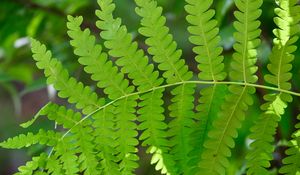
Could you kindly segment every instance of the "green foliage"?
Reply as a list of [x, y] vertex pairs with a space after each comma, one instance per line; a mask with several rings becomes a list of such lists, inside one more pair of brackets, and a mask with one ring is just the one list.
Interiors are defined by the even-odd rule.
[[27, 135], [21, 134], [12, 138], [10, 138], [6, 141], [1, 143], [0, 146], [4, 148], [15, 149], [19, 149], [24, 147], [28, 147], [35, 144], [44, 144], [49, 146], [53, 146], [56, 145], [62, 134], [56, 133], [53, 131], [45, 131], [41, 129], [37, 134], [29, 133], [25, 134]]
[[[300, 10], [297, 1], [291, 0], [287, 1], [279, 0], [279, 8], [275, 8], [275, 13], [279, 16], [274, 18], [274, 20], [278, 28], [273, 31], [276, 37], [273, 42], [274, 45], [270, 57], [270, 64], [268, 64], [268, 70], [272, 73], [265, 76], [265, 81], [280, 88], [288, 90], [291, 89], [291, 84], [289, 81], [293, 75], [289, 72], [292, 68], [291, 63], [294, 58], [293, 52], [295, 52], [297, 48], [294, 43], [298, 40], [299, 25], [298, 27]], [[264, 112], [251, 130], [253, 132], [249, 137], [255, 141], [250, 145], [252, 149], [248, 154], [247, 158], [248, 160], [248, 174], [267, 174], [267, 168], [271, 166], [269, 161], [273, 160], [272, 154], [274, 150], [273, 141], [274, 143], [274, 136], [276, 133], [276, 129], [281, 118], [284, 113], [288, 103], [292, 101], [292, 97], [288, 94], [281, 93], [277, 94], [268, 94], [264, 96], [266, 103], [261, 106], [261, 108]]]
[[[144, 42], [149, 46], [148, 51], [149, 54], [153, 55], [153, 61], [158, 63], [158, 69], [164, 72], [163, 75], [167, 83], [174, 83], [174, 82], [190, 80], [192, 76], [192, 72], [188, 70], [188, 68], [183, 59], [181, 59], [182, 51], [177, 49], [177, 43], [173, 41], [173, 37], [169, 32], [169, 28], [165, 26], [166, 18], [162, 14], [162, 8], [157, 6], [157, 2], [149, 0], [136, 0], [137, 7], [136, 10], [137, 14], [142, 17], [141, 22], [142, 27], [139, 29], [139, 33], [147, 38]], [[178, 169], [177, 175], [188, 172], [188, 163], [190, 158], [189, 153], [192, 149], [191, 145], [188, 138], [193, 130], [192, 128], [194, 115], [193, 111], [194, 105], [194, 99], [193, 95], [195, 91], [195, 86], [191, 84], [185, 84], [174, 88], [170, 93], [174, 96], [171, 100], [172, 104], [168, 108], [170, 111], [170, 116], [174, 119], [169, 123], [168, 136], [171, 137], [169, 145], [172, 149], [170, 152], [173, 156], [176, 164], [175, 165]]]
[[192, 0], [186, 0], [188, 4], [184, 7], [188, 13], [187, 20], [192, 26], [189, 26], [188, 29], [189, 32], [192, 36], [189, 38], [191, 43], [195, 44], [198, 47], [194, 47], [193, 51], [198, 55], [195, 58], [198, 63], [198, 69], [200, 70], [199, 77], [200, 79], [217, 81], [224, 80], [227, 74], [224, 71], [223, 57], [222, 55], [223, 48], [219, 44], [221, 39], [218, 33], [219, 33], [218, 22], [213, 18], [215, 14], [214, 10], [210, 8], [214, 0], [210, 0], [203, 2]]
[[45, 164], [45, 159], [46, 161], [47, 155], [45, 154], [41, 154], [41, 155], [37, 157], [33, 157], [32, 160], [33, 161], [29, 161], [25, 164], [27, 165], [21, 166], [18, 168], [19, 172], [14, 174], [17, 175], [29, 175], [33, 174], [40, 175], [44, 175], [45, 173], [40, 172], [34, 173], [36, 169], [40, 168], [38, 167], [43, 167], [44, 165], [42, 164]]
[[96, 109], [100, 106], [97, 94], [93, 92], [89, 87], [84, 87], [83, 83], [77, 82], [75, 78], [71, 77], [71, 79], [67, 70], [63, 68], [61, 63], [57, 59], [53, 58], [51, 52], [46, 50], [46, 46], [37, 41], [32, 39], [32, 47], [33, 57], [36, 61], [37, 67], [44, 70], [44, 73], [47, 78], [47, 84], [53, 84], [54, 88], [59, 91], [58, 96], [62, 98], [68, 98], [69, 103], [76, 103], [76, 107], [79, 109], [83, 109], [83, 113], [86, 114]]
[[[268, 67], [270, 73], [265, 75], [265, 81], [273, 86], [257, 84], [257, 51], [260, 44], [260, 20], [262, 0], [234, 0], [237, 10], [233, 13], [236, 19], [233, 25], [236, 31], [234, 35], [235, 43], [229, 72], [226, 72], [218, 22], [215, 18], [215, 12], [212, 8], [213, 0], [202, 1], [186, 0], [186, 6], [189, 40], [194, 46], [195, 58], [199, 72], [198, 78], [194, 77], [182, 56], [183, 55], [166, 24], [167, 19], [163, 14], [163, 8], [154, 0], [135, 0], [137, 15], [141, 17], [138, 32], [145, 39], [146, 49], [142, 50], [120, 18], [114, 18], [116, 6], [112, 0], [98, 0], [100, 9], [96, 11], [97, 20], [96, 25], [101, 31], [99, 41], [89, 29], [83, 28], [83, 17], [68, 16], [67, 27], [71, 45], [79, 63], [95, 82], [97, 90], [82, 83], [73, 78], [58, 59], [54, 58], [49, 50], [37, 40], [31, 39], [33, 57], [38, 68], [43, 70], [48, 84], [53, 86], [58, 92], [59, 97], [67, 99], [71, 106], [67, 107], [53, 103], [49, 103], [41, 109], [33, 119], [20, 125], [27, 129], [43, 115], [58, 125], [57, 129], [48, 131], [40, 130], [36, 135], [31, 132], [14, 137], [0, 143], [1, 148], [18, 149], [38, 144], [50, 147], [50, 151], [39, 155], [19, 168], [18, 174], [47, 174], [58, 175], [62, 174], [109, 175], [126, 175], [135, 174], [140, 158], [138, 154], [139, 144], [147, 148], [146, 152], [152, 155], [151, 164], [155, 164], [155, 169], [167, 175], [191, 174], [211, 175], [218, 174], [227, 174], [232, 166], [230, 160], [239, 128], [241, 128], [249, 107], [254, 103], [253, 97], [257, 88], [273, 90], [263, 97], [265, 102], [261, 107], [262, 113], [252, 127], [249, 138], [253, 140], [248, 151], [246, 166], [246, 174], [270, 174], [270, 163], [274, 149], [274, 135], [281, 117], [292, 100], [292, 95], [300, 96], [300, 94], [290, 91], [291, 85], [293, 53], [297, 48], [295, 44], [298, 38], [300, 16], [300, 7], [295, 0], [278, 0], [278, 7], [274, 9], [277, 16], [274, 20], [278, 28], [274, 30], [275, 37]], [[300, 174], [299, 139], [299, 132], [296, 130], [286, 152], [287, 158], [283, 159], [284, 166], [278, 171], [285, 174]], [[208, 85], [198, 91], [196, 84]], [[167, 103], [164, 97], [170, 95], [171, 99]], [[96, 92], [103, 92], [101, 98]], [[165, 93], [170, 88], [170, 94]], [[299, 129], [299, 124], [295, 127]]]
[[[300, 157], [300, 139], [299, 141], [300, 135], [300, 126], [299, 122], [296, 126], [297, 131], [292, 135], [292, 139], [289, 144], [289, 148], [286, 151], [287, 157], [283, 159], [284, 166], [280, 169], [280, 173], [286, 174], [290, 175], [299, 173], [300, 169], [300, 161], [299, 163]], [[298, 116], [298, 119], [300, 119], [300, 116]]]
[[[231, 151], [229, 150], [235, 146], [234, 139], [238, 136], [237, 129], [241, 127], [241, 123], [244, 119], [248, 106], [253, 104], [252, 96], [251, 95], [255, 93], [255, 88], [246, 86], [230, 85], [228, 89], [230, 93], [226, 96], [225, 103], [223, 103], [218, 117], [213, 123], [213, 129], [208, 134], [209, 138], [205, 141], [204, 145], [205, 149], [201, 157], [200, 166], [202, 169], [203, 174], [222, 174], [229, 165], [229, 162], [227, 158], [231, 156]], [[258, 38], [260, 34], [260, 30], [258, 28], [260, 23], [257, 19], [261, 13], [259, 9], [262, 3], [262, 0], [244, 1], [237, 0], [235, 3], [238, 9], [234, 14], [237, 20], [234, 24], [234, 28], [238, 31], [233, 34], [236, 42], [233, 46], [236, 52], [233, 55], [233, 60], [231, 64], [232, 69], [230, 73], [231, 80], [254, 83], [258, 80], [255, 74], [257, 67], [254, 66], [256, 62], [256, 48], [260, 41]]]

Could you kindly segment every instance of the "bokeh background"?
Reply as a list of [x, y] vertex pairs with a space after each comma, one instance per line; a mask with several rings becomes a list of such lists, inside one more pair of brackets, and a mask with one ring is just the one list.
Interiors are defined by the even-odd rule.
[[[26, 130], [19, 127], [19, 124], [32, 118], [42, 106], [50, 100], [63, 104], [64, 100], [57, 99], [55, 91], [46, 85], [42, 72], [37, 69], [31, 56], [29, 38], [33, 37], [46, 44], [56, 58], [60, 59], [73, 76], [89, 85], [94, 86], [94, 84], [82, 70], [82, 66], [77, 63], [77, 59], [73, 54], [66, 31], [66, 14], [84, 16], [84, 28], [88, 27], [99, 39], [99, 31], [95, 25], [96, 17], [93, 12], [98, 8], [96, 0], [0, 0], [0, 140], [29, 131], [35, 132], [40, 128], [53, 128], [55, 124], [44, 119], [39, 120], [36, 124]], [[184, 0], [158, 0], [159, 4], [164, 7], [164, 13], [168, 20], [167, 24], [170, 28], [172, 33], [180, 48], [183, 49], [184, 57], [196, 76], [198, 70], [191, 50], [192, 46], [188, 41], [187, 24], [185, 20]], [[233, 152], [232, 164], [228, 170], [228, 174], [243, 174], [245, 152], [248, 148], [248, 141], [249, 128], [257, 118], [260, 112], [259, 107], [263, 101], [262, 97], [267, 91], [259, 89], [256, 94], [255, 103], [249, 110], [243, 126], [239, 131], [240, 135], [236, 140], [237, 144]], [[262, 25], [262, 44], [259, 49], [258, 64], [259, 68], [258, 75], [260, 84], [264, 84], [263, 75], [267, 70], [268, 57], [271, 51], [273, 34], [271, 30], [275, 27], [273, 23], [275, 0], [264, 0], [263, 13], [261, 17]], [[234, 40], [233, 35], [234, 29], [232, 25], [234, 8], [233, 0], [216, 0], [214, 6], [216, 10], [216, 16], [220, 26], [221, 43], [224, 48], [225, 62], [227, 66], [230, 64]], [[276, 151], [274, 155], [275, 159], [272, 163], [272, 168], [280, 166], [286, 143], [294, 129], [295, 117], [299, 112], [299, 98], [294, 98], [280, 124], [276, 137]], [[0, 174], [7, 175], [17, 171], [17, 167], [23, 164], [33, 156], [46, 149], [40, 146], [35, 146], [29, 149], [19, 150], [5, 150], [0, 148]], [[145, 48], [143, 42], [144, 38], [138, 35], [137, 30], [139, 26], [139, 18], [134, 11], [135, 5], [133, 0], [115, 0], [117, 7], [115, 15], [123, 18], [123, 22], [143, 48]], [[156, 174], [149, 162], [149, 156], [141, 149], [140, 153], [143, 158], [140, 162], [141, 167], [137, 174], [149, 175]], [[293, 91], [300, 91], [300, 80], [299, 76], [300, 66], [300, 52], [297, 50], [293, 71]]]

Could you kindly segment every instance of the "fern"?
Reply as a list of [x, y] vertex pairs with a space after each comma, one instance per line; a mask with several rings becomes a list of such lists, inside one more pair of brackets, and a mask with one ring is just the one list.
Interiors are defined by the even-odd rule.
[[[189, 40], [194, 46], [193, 50], [199, 73], [196, 81], [182, 57], [182, 53], [166, 25], [166, 19], [163, 15], [163, 10], [155, 0], [135, 0], [137, 15], [141, 17], [139, 32], [145, 39], [147, 50], [142, 50], [119, 18], [114, 17], [115, 3], [111, 0], [98, 0], [100, 9], [96, 11], [97, 20], [96, 25], [101, 31], [99, 42], [89, 29], [82, 28], [83, 17], [68, 16], [67, 26], [70, 43], [79, 62], [95, 82], [97, 89], [105, 93], [100, 97], [89, 87], [71, 77], [68, 72], [43, 44], [33, 39], [31, 40], [33, 56], [38, 68], [43, 70], [49, 85], [53, 85], [61, 98], [66, 98], [71, 105], [69, 108], [50, 102], [43, 107], [32, 119], [22, 124], [23, 128], [31, 127], [42, 115], [59, 125], [58, 129], [45, 131], [41, 129], [36, 133], [21, 134], [0, 143], [1, 148], [14, 149], [26, 148], [38, 144], [50, 147], [49, 151], [36, 156], [19, 168], [18, 174], [23, 175], [37, 174], [44, 175], [78, 174], [91, 175], [125, 175], [134, 174], [138, 166], [138, 144], [147, 148], [146, 152], [152, 155], [151, 164], [156, 164], [155, 169], [169, 175], [192, 174], [226, 174], [230, 164], [231, 150], [235, 145], [234, 139], [238, 137], [238, 130], [242, 125], [248, 109], [253, 103], [253, 96], [257, 88], [272, 90], [264, 98], [265, 102], [261, 107], [262, 113], [251, 129], [250, 137], [253, 141], [247, 156], [247, 174], [269, 174], [270, 163], [274, 149], [274, 136], [279, 122], [293, 96], [300, 96], [299, 93], [291, 91], [291, 74], [293, 55], [297, 48], [295, 44], [298, 38], [300, 15], [300, 8], [296, 0], [279, 0], [274, 20], [278, 28], [274, 30], [275, 37], [268, 67], [270, 73], [265, 76], [265, 80], [269, 85], [256, 84], [258, 79], [256, 75], [257, 48], [260, 44], [260, 23], [258, 19], [261, 14], [262, 0], [235, 0], [236, 7], [234, 27], [236, 31], [234, 37], [236, 41], [228, 78], [225, 69], [223, 50], [220, 44], [218, 21], [214, 20], [215, 10], [211, 9], [214, 0], [199, 1], [195, 0], [186, 0], [186, 6]], [[299, 174], [299, 134], [296, 130], [286, 152], [287, 158], [283, 159], [283, 165], [279, 171], [284, 174]], [[170, 89], [171, 97], [169, 106], [165, 109], [164, 93]], [[197, 92], [196, 85], [207, 85], [202, 87]], [[199, 93], [200, 97], [196, 99], [195, 93]]]
[[[43, 154], [37, 157], [33, 157], [31, 161], [27, 162], [25, 166], [21, 166], [18, 168], [19, 172], [14, 174], [17, 175], [29, 175], [33, 174], [39, 167], [43, 167], [43, 163], [44, 164], [47, 157], [47, 155], [45, 154]], [[45, 174], [47, 173], [43, 173], [41, 172], [39, 173], [34, 173], [36, 174], [41, 174], [39, 175]]]
[[199, 99], [199, 105], [197, 106], [197, 110], [198, 112], [196, 114], [199, 121], [195, 124], [195, 130], [190, 137], [193, 148], [189, 155], [191, 159], [189, 163], [191, 167], [190, 166], [190, 171], [187, 173], [193, 174], [197, 174], [195, 173], [199, 171], [199, 167], [198, 165], [201, 159], [201, 155], [204, 149], [203, 145], [205, 140], [209, 137], [207, 135], [209, 130], [211, 130], [212, 126], [212, 122], [214, 121], [217, 116], [217, 115], [220, 110], [221, 106], [224, 101], [225, 96], [228, 92], [228, 90], [226, 86], [218, 85], [216, 86], [211, 87], [203, 89], [202, 89], [200, 93], [201, 97]]
[[[95, 12], [99, 19], [101, 20], [97, 21], [97, 26], [102, 30], [101, 37], [105, 40], [104, 45], [110, 50], [108, 54], [119, 59], [115, 62], [118, 66], [122, 67], [121, 71], [128, 74], [129, 78], [133, 79], [133, 84], [138, 85], [138, 90], [143, 91], [162, 84], [163, 80], [162, 78], [158, 78], [158, 71], [154, 71], [154, 67], [152, 64], [148, 64], [148, 58], [145, 56], [143, 51], [139, 49], [137, 43], [132, 41], [132, 36], [127, 31], [126, 26], [122, 25], [120, 18], [114, 19], [112, 14], [115, 7], [111, 0], [104, 1], [98, 1], [101, 10]], [[157, 163], [156, 169], [160, 170], [164, 173], [172, 173], [174, 166], [173, 161], [167, 153], [168, 152], [167, 141], [166, 139], [167, 135], [165, 131], [167, 125], [163, 123], [164, 120], [162, 104], [163, 105], [161, 98], [162, 98], [163, 89], [159, 90], [156, 90], [148, 94], [141, 95], [140, 99], [144, 101], [139, 104], [141, 108], [136, 112], [141, 115], [138, 120], [141, 122], [139, 129], [144, 131], [139, 140], [144, 140], [143, 145], [146, 146], [150, 146], [147, 151], [154, 154], [152, 161], [152, 163]], [[121, 45], [117, 43], [125, 43]]]
[[[183, 59], [180, 59], [182, 52], [181, 50], [177, 50], [177, 45], [172, 36], [169, 32], [169, 28], [165, 26], [166, 18], [162, 14], [162, 8], [157, 6], [157, 2], [150, 0], [135, 0], [136, 3], [139, 8], [136, 9], [137, 14], [142, 17], [141, 22], [142, 27], [139, 29], [139, 33], [148, 38], [144, 42], [149, 46], [148, 51], [153, 56], [153, 60], [159, 64], [158, 68], [164, 72], [162, 76], [166, 78], [166, 83], [171, 83], [189, 80], [192, 76], [192, 73], [188, 69]], [[171, 93], [174, 97], [170, 100], [174, 103], [169, 106], [170, 117], [174, 118], [169, 124], [168, 134], [171, 139], [169, 144], [172, 148], [171, 154], [174, 155], [174, 159], [178, 168], [178, 174], [185, 173], [188, 169], [188, 162], [190, 158], [188, 154], [192, 149], [187, 139], [193, 130], [191, 128], [194, 116], [193, 111], [194, 106], [193, 102], [194, 100], [193, 96], [195, 86], [191, 84], [185, 84], [177, 87], [172, 90]]]
[[[212, 0], [203, 2], [190, 0], [187, 0], [188, 5], [185, 6], [186, 11], [188, 12], [187, 21], [192, 25], [188, 27], [189, 34], [193, 35], [189, 38], [190, 42], [196, 45], [193, 50], [197, 55], [195, 59], [199, 63], [197, 68], [201, 71], [198, 75], [199, 79], [217, 81], [221, 81], [225, 79], [226, 75], [224, 71], [223, 57], [221, 54], [223, 49], [219, 46], [220, 38], [218, 35], [219, 30], [217, 26], [217, 21], [213, 19], [215, 11], [211, 9], [209, 9], [213, 2]], [[212, 122], [216, 117], [222, 103], [222, 97], [224, 97], [221, 92], [226, 91], [227, 87], [215, 85], [212, 87], [203, 88], [200, 93], [199, 104], [197, 107], [198, 112], [196, 116], [198, 123], [193, 127], [197, 128], [192, 135], [191, 141], [194, 146], [190, 154], [192, 158], [190, 161], [193, 166], [189, 173], [194, 175], [199, 169], [198, 164], [200, 160], [203, 148], [204, 140], [207, 140], [207, 134], [211, 127]]]
[[22, 134], [21, 135], [10, 138], [6, 141], [1, 143], [0, 146], [4, 148], [15, 149], [19, 149], [24, 147], [28, 147], [38, 143], [41, 144], [49, 146], [53, 146], [57, 144], [59, 139], [62, 136], [58, 133], [56, 133], [52, 131], [45, 131], [41, 129], [37, 134], [34, 134], [30, 132], [26, 135]]
[[[292, 139], [289, 144], [289, 148], [286, 150], [286, 154], [289, 156], [284, 159], [283, 160], [284, 166], [280, 169], [280, 173], [291, 175], [300, 173], [300, 161], [299, 163], [300, 157], [300, 146], [299, 133], [300, 125], [299, 122], [296, 126], [297, 131], [292, 135]], [[298, 116], [298, 119], [300, 119], [300, 116]]]
[[58, 160], [57, 156], [54, 155], [54, 156], [49, 157], [47, 163], [46, 161], [45, 169], [47, 170], [48, 174], [50, 174], [57, 175], [62, 174], [62, 166]]
[[[292, 68], [291, 62], [294, 58], [293, 53], [296, 49], [295, 42], [299, 39], [296, 35], [299, 31], [298, 24], [299, 20], [293, 20], [299, 18], [300, 9], [296, 1], [290, 0], [292, 1], [279, 1], [279, 8], [274, 9], [278, 17], [273, 18], [278, 27], [278, 29], [273, 30], [276, 37], [273, 42], [274, 44], [270, 58], [270, 63], [268, 66], [268, 70], [272, 73], [265, 76], [265, 81], [280, 88], [288, 90], [292, 87], [289, 81], [292, 76], [289, 72]], [[264, 98], [267, 102], [260, 107], [265, 111], [261, 116], [252, 129], [252, 133], [249, 137], [255, 141], [251, 145], [252, 151], [250, 151], [247, 157], [248, 161], [248, 174], [266, 174], [267, 172], [266, 168], [270, 167], [269, 161], [273, 159], [272, 154], [275, 148], [271, 145], [274, 141], [273, 135], [275, 135], [277, 127], [282, 115], [284, 114], [284, 110], [287, 106], [287, 103], [292, 101], [292, 97], [287, 94], [280, 93], [278, 94], [267, 94]]]
[[[203, 170], [203, 174], [225, 174], [225, 168], [229, 166], [229, 161], [226, 159], [232, 155], [230, 149], [234, 147], [234, 138], [238, 137], [237, 129], [241, 127], [241, 121], [243, 121], [245, 117], [245, 111], [247, 111], [249, 105], [253, 103], [251, 95], [255, 93], [255, 89], [253, 87], [230, 85], [229, 90], [230, 94], [226, 96], [225, 101], [221, 108], [218, 118], [213, 123], [213, 129], [208, 133], [209, 139], [206, 140], [204, 144], [205, 149], [202, 154], [202, 159], [199, 166]], [[232, 69], [230, 72], [231, 79], [235, 81], [243, 81], [246, 83], [255, 83], [257, 80], [255, 73], [257, 69], [254, 65], [256, 61], [256, 48], [259, 44], [259, 40], [258, 38], [260, 31], [258, 28], [260, 23], [257, 19], [261, 13], [260, 7], [262, 3], [262, 0], [245, 1], [237, 0], [235, 3], [238, 9], [234, 14], [237, 20], [234, 24], [234, 26], [237, 31], [234, 35], [237, 42], [234, 46], [235, 52], [233, 55], [233, 61], [231, 65]]]
[[[72, 18], [74, 17], [69, 16], [68, 28], [70, 29], [69, 36], [73, 39], [71, 43], [75, 48], [74, 53], [80, 57], [79, 62], [87, 67], [85, 67], [85, 72], [92, 74], [92, 80], [98, 81], [97, 86], [100, 88], [104, 88], [104, 92], [113, 100], [123, 95], [126, 95], [134, 91], [134, 87], [129, 85], [128, 80], [124, 79], [124, 74], [118, 72], [118, 67], [113, 66], [112, 62], [107, 60], [107, 54], [102, 52], [102, 47], [95, 44], [95, 37], [90, 35], [90, 31], [87, 29], [81, 32], [80, 26], [82, 22], [82, 17]], [[123, 110], [111, 111], [115, 108], [109, 108], [108, 113], [109, 112], [116, 116], [115, 120], [97, 131], [101, 132], [110, 126], [109, 131], [111, 135], [115, 135], [116, 138], [111, 138], [114, 139], [119, 138], [118, 142], [110, 142], [105, 143], [108, 145], [111, 144], [111, 147], [117, 149], [116, 156], [113, 161], [122, 161], [120, 167], [125, 174], [129, 174], [138, 165], [133, 162], [137, 160], [135, 145], [139, 144], [135, 138], [138, 132], [134, 131], [137, 127], [134, 122], [135, 118], [132, 114], [137, 104], [135, 103], [136, 98], [132, 97], [121, 100], [115, 104], [116, 107], [121, 106]], [[129, 127], [132, 131], [132, 133], [126, 132], [123, 131]], [[82, 45], [82, 43], [89, 43], [86, 45]], [[95, 118], [95, 120], [101, 120], [103, 119]], [[128, 141], [128, 145], [123, 145]], [[101, 69], [102, 67], [106, 67], [106, 69]], [[131, 141], [127, 139], [131, 137]], [[116, 131], [116, 134], [111, 132]], [[115, 127], [111, 125], [116, 125], [116, 129]], [[127, 164], [127, 167], [123, 166]], [[115, 145], [110, 143], [115, 143]]]
[[286, 108], [286, 104], [282, 101], [280, 96], [276, 95], [266, 95], [264, 99], [270, 102], [264, 104], [261, 108], [267, 112], [262, 114], [256, 123], [251, 129], [252, 133], [249, 137], [252, 139], [255, 139], [253, 143], [251, 143], [251, 147], [253, 150], [247, 154], [248, 163], [247, 164], [249, 168], [248, 170], [248, 174], [268, 174], [268, 171], [263, 168], [268, 168], [270, 165], [269, 161], [272, 160], [272, 153], [274, 149], [273, 145], [271, 144], [274, 140], [273, 136], [276, 132], [276, 129], [280, 120], [280, 116], [284, 113], [284, 109]]
[[32, 47], [33, 57], [36, 61], [37, 67], [44, 70], [45, 75], [47, 78], [47, 84], [53, 84], [55, 89], [59, 90], [58, 96], [62, 98], [68, 98], [69, 103], [76, 103], [76, 107], [79, 109], [82, 109], [84, 114], [88, 114], [96, 109], [101, 105], [101, 101], [98, 97], [96, 93], [92, 92], [92, 91], [89, 87], [85, 87], [81, 82], [77, 82], [74, 78], [70, 78], [68, 71], [63, 68], [61, 63], [57, 59], [53, 58], [51, 52], [46, 50], [45, 45], [41, 45], [41, 43], [37, 41], [32, 39]]
[[[134, 88], [133, 86], [129, 86], [128, 80], [124, 79], [124, 75], [118, 72], [118, 68], [114, 66], [112, 62], [107, 60], [107, 54], [103, 52], [101, 45], [95, 45], [95, 37], [91, 35], [89, 29], [81, 30], [80, 25], [82, 24], [83, 18], [81, 17], [76, 17], [68, 16], [69, 21], [67, 25], [69, 29], [68, 34], [72, 38], [71, 45], [74, 46], [74, 53], [79, 56], [78, 60], [80, 64], [85, 65], [85, 69], [84, 69], [87, 73], [92, 74], [91, 78], [96, 81], [99, 88], [104, 88], [104, 92], [109, 95], [109, 98], [113, 100], [119, 97], [133, 92]], [[87, 43], [84, 45], [81, 43]], [[106, 69], [102, 69], [103, 66]]]
[[198, 69], [201, 71], [198, 76], [200, 80], [201, 79], [206, 80], [221, 81], [225, 79], [226, 75], [224, 71], [223, 56], [221, 56], [223, 49], [219, 44], [220, 40], [220, 36], [218, 36], [219, 30], [217, 26], [217, 21], [213, 18], [216, 12], [209, 7], [213, 4], [213, 0], [209, 0], [204, 2], [193, 0], [185, 0], [189, 4], [185, 6], [185, 8], [189, 15], [187, 17], [187, 21], [192, 25], [188, 27], [189, 34], [191, 32], [190, 42], [196, 45], [193, 50], [197, 55], [195, 59], [196, 59], [198, 63]]

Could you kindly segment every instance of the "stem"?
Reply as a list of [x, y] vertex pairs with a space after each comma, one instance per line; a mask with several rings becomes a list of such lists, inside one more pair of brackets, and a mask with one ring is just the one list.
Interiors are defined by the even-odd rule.
[[[80, 124], [94, 114], [103, 109], [113, 104], [118, 101], [131, 96], [138, 95], [164, 88], [176, 86], [186, 84], [195, 84], [218, 85], [236, 85], [253, 87], [257, 88], [266, 89], [274, 91], [288, 94], [300, 97], [300, 93], [295, 92], [274, 87], [267, 86], [256, 84], [241, 82], [224, 81], [220, 82], [212, 81], [180, 81], [182, 82], [178, 82], [170, 84], [154, 87], [148, 90], [137, 92], [136, 92], [122, 96], [104, 105], [99, 107], [95, 110], [84, 117], [68, 130], [67, 129], [66, 133], [59, 139], [62, 140], [69, 134], [72, 129]], [[48, 156], [49, 158], [53, 152], [53, 147]]]

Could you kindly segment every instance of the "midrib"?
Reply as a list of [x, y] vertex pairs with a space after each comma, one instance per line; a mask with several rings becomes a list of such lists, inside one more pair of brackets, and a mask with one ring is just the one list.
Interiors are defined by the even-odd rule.
[[[220, 155], [219, 153], [221, 145], [223, 142], [225, 135], [226, 132], [228, 128], [229, 122], [230, 124], [232, 119], [234, 115], [234, 114], [238, 108], [238, 104], [239, 104], [244, 94], [247, 87], [248, 86], [245, 86], [244, 85], [243, 90], [241, 94], [236, 102], [232, 111], [228, 119], [222, 132], [221, 137], [222, 138], [218, 139], [218, 143], [216, 151], [214, 154], [219, 155]], [[217, 156], [216, 155], [213, 159], [213, 164], [211, 165], [215, 165], [216, 160]], [[211, 166], [209, 170], [212, 171], [213, 171], [215, 166]]]

